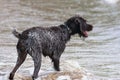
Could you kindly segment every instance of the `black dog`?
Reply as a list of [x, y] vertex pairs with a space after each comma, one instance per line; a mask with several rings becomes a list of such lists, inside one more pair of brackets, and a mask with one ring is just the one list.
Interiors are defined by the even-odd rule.
[[38, 27], [34, 27], [26, 30], [21, 33], [21, 34], [17, 32], [14, 29], [13, 33], [19, 40], [17, 45], [18, 57], [16, 65], [12, 72], [10, 74], [9, 79], [12, 80], [16, 71], [24, 61], [26, 58], [27, 54], [28, 54], [33, 58], [34, 64], [34, 72], [32, 78], [34, 79], [38, 77], [38, 73], [40, 69], [41, 63], [41, 54], [43, 54], [45, 56], [49, 56], [53, 62], [55, 70], [60, 71], [59, 64], [60, 57], [64, 50], [66, 46], [67, 41], [69, 41], [72, 35], [77, 34], [81, 37], [88, 37], [87, 31], [91, 31], [93, 27], [92, 25], [86, 23], [86, 20], [79, 16], [74, 16], [67, 20], [64, 24], [57, 26], [50, 27], [48, 28]]

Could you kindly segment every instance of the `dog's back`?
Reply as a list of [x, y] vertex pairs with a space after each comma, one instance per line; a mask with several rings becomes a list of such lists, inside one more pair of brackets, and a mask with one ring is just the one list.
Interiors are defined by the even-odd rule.
[[[40, 48], [38, 49], [42, 49], [39, 51], [42, 51], [43, 55], [46, 56], [50, 56], [54, 53], [56, 52], [54, 51], [58, 51], [60, 52], [64, 50], [65, 44], [66, 43], [68, 39], [68, 35], [67, 31], [65, 31], [61, 28], [63, 27], [52, 27], [48, 28], [38, 27], [35, 27], [28, 29], [22, 32], [21, 34], [15, 30], [14, 29], [13, 33], [18, 39], [19, 37], [19, 43], [18, 41], [17, 49], [20, 49], [22, 45], [22, 49], [23, 47], [25, 51], [31, 55], [35, 54], [31, 52], [34, 52], [31, 50], [35, 50], [35, 47]], [[37, 52], [40, 53], [42, 52]]]

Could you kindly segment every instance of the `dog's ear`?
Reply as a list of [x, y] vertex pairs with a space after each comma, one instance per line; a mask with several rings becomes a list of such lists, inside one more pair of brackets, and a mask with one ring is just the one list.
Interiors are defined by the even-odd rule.
[[84, 18], [80, 17], [79, 17], [75, 19], [75, 22], [80, 24], [81, 23], [86, 23], [87, 22]]

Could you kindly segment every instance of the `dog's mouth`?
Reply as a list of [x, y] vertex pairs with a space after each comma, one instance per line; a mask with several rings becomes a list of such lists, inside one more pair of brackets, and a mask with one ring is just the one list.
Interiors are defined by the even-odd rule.
[[83, 33], [83, 37], [88, 37], [88, 32], [86, 31], [81, 32]]
[[87, 31], [83, 31], [78, 35], [83, 38], [89, 37], [88, 36], [88, 32]]

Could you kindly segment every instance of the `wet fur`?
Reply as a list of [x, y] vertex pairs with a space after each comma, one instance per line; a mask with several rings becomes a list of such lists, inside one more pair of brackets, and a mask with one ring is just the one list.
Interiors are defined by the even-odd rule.
[[38, 77], [38, 73], [40, 69], [41, 65], [41, 55], [43, 54], [45, 56], [49, 56], [52, 61], [53, 61], [54, 69], [58, 71], [60, 71], [59, 64], [60, 57], [64, 50], [66, 46], [66, 43], [70, 40], [71, 36], [75, 34], [79, 34], [79, 36], [88, 37], [83, 34], [83, 31], [91, 31], [93, 27], [92, 26], [92, 25], [86, 23], [86, 20], [78, 16], [74, 16], [67, 20], [64, 24], [58, 26], [48, 27], [50, 28], [38, 27], [34, 27], [26, 30], [21, 33], [22, 34], [18, 33], [15, 29], [13, 32], [14, 35], [19, 39], [17, 44], [17, 48], [18, 56], [16, 64], [13, 70], [10, 74], [9, 79], [12, 80], [13, 80], [14, 75], [17, 70], [24, 61], [26, 58], [27, 54], [28, 54], [33, 58], [34, 64], [34, 70], [32, 78], [34, 79]]

